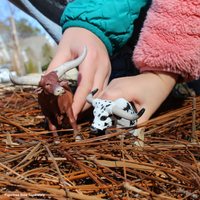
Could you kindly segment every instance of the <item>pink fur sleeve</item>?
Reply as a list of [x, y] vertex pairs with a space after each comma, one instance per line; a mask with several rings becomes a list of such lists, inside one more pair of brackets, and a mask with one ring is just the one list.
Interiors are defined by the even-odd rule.
[[153, 0], [152, 6], [149, 10], [137, 45], [134, 51], [133, 56], [133, 60], [137, 68], [139, 68], [141, 72], [152, 70], [161, 71], [167, 71], [176, 73], [181, 75], [184, 81], [196, 79], [200, 76], [200, 0]]

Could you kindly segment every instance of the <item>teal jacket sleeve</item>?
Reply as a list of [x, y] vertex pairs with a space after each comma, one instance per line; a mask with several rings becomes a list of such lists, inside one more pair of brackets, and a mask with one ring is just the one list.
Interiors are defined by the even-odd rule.
[[89, 30], [100, 38], [107, 48], [109, 55], [111, 55], [119, 50], [128, 40], [131, 36], [133, 32], [134, 26], [134, 20], [138, 18], [141, 8], [147, 4], [148, 0], [76, 0], [67, 5], [61, 18], [62, 31], [70, 27], [81, 27]]

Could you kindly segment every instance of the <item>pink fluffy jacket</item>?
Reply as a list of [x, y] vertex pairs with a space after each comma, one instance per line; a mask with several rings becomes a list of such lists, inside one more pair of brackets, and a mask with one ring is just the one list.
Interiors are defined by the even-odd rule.
[[142, 72], [151, 70], [155, 71], [164, 71], [173, 72], [181, 75], [183, 81], [187, 81], [191, 80], [196, 79], [200, 76], [200, 0], [153, 0], [151, 7], [149, 10], [140, 35], [138, 43], [133, 53], [133, 60], [135, 64], [140, 70]]

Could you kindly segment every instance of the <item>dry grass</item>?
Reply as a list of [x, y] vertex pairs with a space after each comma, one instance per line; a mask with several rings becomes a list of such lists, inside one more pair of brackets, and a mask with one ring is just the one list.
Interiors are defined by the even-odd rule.
[[[81, 141], [75, 142], [70, 129], [64, 129], [60, 131], [63, 133], [59, 143], [55, 143], [49, 131], [44, 129], [45, 124], [44, 119], [37, 101], [37, 97], [32, 94], [32, 89], [15, 90], [17, 88], [6, 88], [0, 92], [0, 168], [0, 199], [79, 199], [83, 200], [112, 199], [126, 200], [131, 199], [154, 199], [158, 200], [163, 199], [200, 199], [200, 146], [199, 142], [200, 132], [198, 128], [200, 123], [200, 98], [196, 97], [196, 106], [193, 110], [193, 98], [177, 98], [162, 107], [159, 112], [152, 119], [145, 123], [139, 124], [137, 128], [145, 127], [145, 132], [144, 147], [135, 146], [135, 143], [138, 139], [134, 137], [130, 137], [127, 129], [122, 130], [110, 129], [108, 135], [96, 136], [90, 132], [89, 128], [90, 122], [79, 124], [80, 131], [85, 139]], [[121, 139], [118, 135], [123, 133], [127, 133], [125, 137]], [[192, 138], [192, 122], [194, 135]], [[196, 113], [195, 117], [191, 114]]]

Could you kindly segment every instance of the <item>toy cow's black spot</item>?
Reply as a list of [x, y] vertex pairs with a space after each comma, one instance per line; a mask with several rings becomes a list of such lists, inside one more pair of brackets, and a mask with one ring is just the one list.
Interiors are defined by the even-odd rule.
[[127, 102], [127, 105], [123, 110], [128, 112], [131, 108], [129, 104]]
[[104, 126], [108, 126], [108, 123], [104, 123]]
[[135, 124], [136, 121], [130, 121], [130, 126], [136, 125]]
[[108, 117], [106, 116], [101, 116], [100, 120], [103, 121], [107, 120]]
[[112, 115], [118, 120], [122, 119], [122, 118], [114, 114]]
[[110, 106], [112, 104], [107, 104], [106, 107]]
[[100, 117], [102, 115], [100, 114], [97, 116]]

